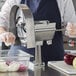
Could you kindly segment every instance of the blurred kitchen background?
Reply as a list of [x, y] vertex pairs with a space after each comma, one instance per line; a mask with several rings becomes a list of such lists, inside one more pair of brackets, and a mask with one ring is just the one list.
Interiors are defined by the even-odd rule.
[[[67, 36], [66, 38], [63, 34], [64, 38], [64, 46], [65, 50], [76, 50], [76, 39], [69, 39]], [[0, 10], [2, 6], [6, 0], [0, 0]], [[76, 11], [76, 0], [73, 0], [74, 6]], [[71, 42], [71, 40], [72, 40], [72, 41]], [[74, 41], [73, 42], [73, 40], [74, 40]], [[0, 45], [1, 45], [1, 44], [0, 43]]]

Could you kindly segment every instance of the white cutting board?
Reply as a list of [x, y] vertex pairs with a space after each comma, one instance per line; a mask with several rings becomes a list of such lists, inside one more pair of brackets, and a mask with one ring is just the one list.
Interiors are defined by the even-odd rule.
[[61, 72], [63, 72], [70, 75], [70, 74], [75, 75], [76, 75], [76, 69], [73, 68], [73, 66], [67, 64], [63, 61], [49, 61], [48, 64], [48, 66]]

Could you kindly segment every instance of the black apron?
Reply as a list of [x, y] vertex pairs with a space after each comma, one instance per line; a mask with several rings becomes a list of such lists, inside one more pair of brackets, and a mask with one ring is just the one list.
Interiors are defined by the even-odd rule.
[[[61, 18], [59, 10], [58, 5], [56, 0], [41, 0], [41, 1], [37, 10], [37, 12], [36, 10], [33, 14], [34, 18], [34, 20], [49, 20], [51, 22], [56, 22], [56, 29], [61, 29]], [[54, 39], [53, 37], [52, 45], [47, 45], [46, 41], [44, 41], [43, 46], [41, 48], [42, 60], [45, 62], [50, 61], [63, 60], [64, 54], [63, 41], [62, 32], [55, 32]], [[30, 3], [30, 1], [28, 4], [28, 5], [31, 10]], [[24, 0], [22, 0], [21, 4], [22, 3], [23, 3]], [[31, 0], [27, 0], [29, 1]]]

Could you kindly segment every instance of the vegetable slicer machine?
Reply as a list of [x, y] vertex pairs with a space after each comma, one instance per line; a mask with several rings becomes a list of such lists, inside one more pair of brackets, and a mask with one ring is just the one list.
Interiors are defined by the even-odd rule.
[[41, 47], [43, 44], [44, 39], [46, 41], [47, 41], [48, 46], [50, 44], [52, 44], [52, 40], [56, 29], [55, 26], [56, 23], [50, 23], [50, 22], [46, 20], [47, 21], [43, 20], [45, 21], [34, 21], [33, 16], [30, 9], [29, 9], [27, 5], [21, 4], [22, 5], [17, 6], [19, 5], [15, 5], [11, 8], [10, 15], [10, 28], [9, 26], [10, 30], [8, 30], [12, 32], [16, 35], [15, 36], [19, 38], [20, 44], [26, 46], [28, 48], [35, 48], [35, 65], [39, 67], [43, 66], [42, 65], [41, 54]]

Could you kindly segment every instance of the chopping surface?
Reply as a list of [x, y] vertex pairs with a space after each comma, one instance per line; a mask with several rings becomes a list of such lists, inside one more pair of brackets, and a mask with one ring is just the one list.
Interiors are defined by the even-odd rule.
[[63, 61], [52, 61], [54, 62], [50, 62], [48, 63], [49, 67], [51, 67], [57, 70], [65, 73], [69, 75], [75, 75], [76, 76], [76, 69], [73, 68], [73, 66], [67, 64]]

